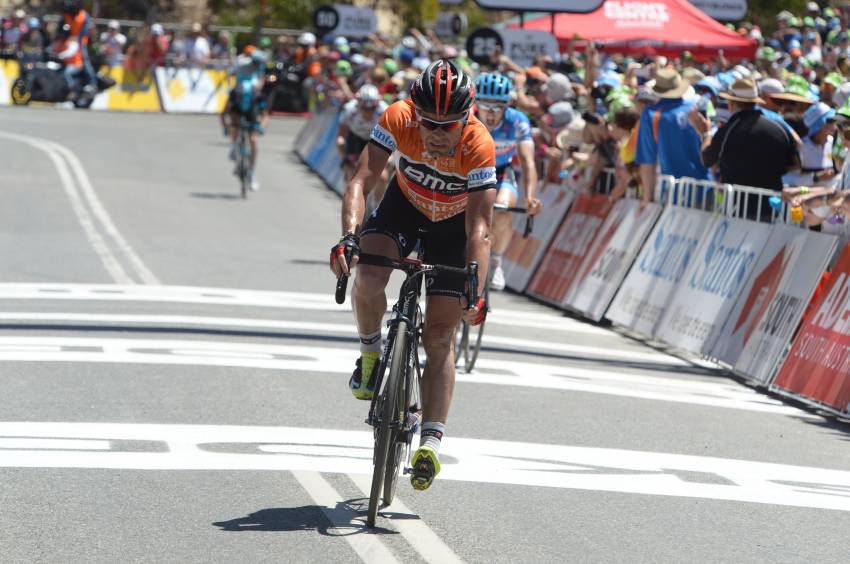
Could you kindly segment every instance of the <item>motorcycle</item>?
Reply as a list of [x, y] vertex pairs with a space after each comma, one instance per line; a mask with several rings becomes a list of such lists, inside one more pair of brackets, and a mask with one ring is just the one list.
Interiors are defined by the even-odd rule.
[[308, 111], [308, 101], [305, 97], [303, 86], [304, 74], [300, 65], [282, 62], [277, 62], [267, 67], [266, 82], [262, 91], [269, 101], [269, 106], [272, 111], [295, 113], [302, 113]]
[[76, 108], [88, 108], [93, 103], [95, 96], [116, 84], [112, 78], [102, 73], [97, 75], [95, 88], [83, 87], [78, 85], [75, 89], [70, 88], [64, 74], [64, 65], [54, 60], [30, 56], [19, 56], [20, 75], [14, 82], [11, 89], [11, 100], [16, 105], [26, 105], [33, 101], [59, 103], [71, 100]]

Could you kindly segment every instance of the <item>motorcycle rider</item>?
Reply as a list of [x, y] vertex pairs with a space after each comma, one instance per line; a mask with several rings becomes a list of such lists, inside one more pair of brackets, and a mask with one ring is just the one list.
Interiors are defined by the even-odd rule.
[[75, 40], [70, 36], [71, 30], [69, 24], [64, 24], [57, 34], [53, 47], [54, 53], [64, 66], [63, 74], [69, 89], [68, 95], [69, 99], [74, 99], [78, 96], [80, 88], [80, 82], [85, 71], [83, 58], [79, 48], [79, 42]]

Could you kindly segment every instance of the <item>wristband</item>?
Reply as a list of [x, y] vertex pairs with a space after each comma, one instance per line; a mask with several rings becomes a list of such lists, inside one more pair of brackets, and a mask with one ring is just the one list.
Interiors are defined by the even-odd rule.
[[810, 191], [808, 186], [801, 186], [800, 189], [800, 193], [801, 195], [805, 195], [809, 193], [809, 191]]

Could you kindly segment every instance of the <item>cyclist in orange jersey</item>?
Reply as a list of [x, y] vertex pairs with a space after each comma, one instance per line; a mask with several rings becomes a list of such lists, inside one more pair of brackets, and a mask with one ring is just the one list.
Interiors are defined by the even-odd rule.
[[[479, 288], [484, 288], [491, 245], [490, 232], [496, 192], [495, 145], [487, 129], [470, 111], [474, 101], [473, 80], [452, 61], [439, 60], [430, 64], [412, 84], [409, 99], [391, 104], [373, 129], [369, 144], [361, 153], [354, 175], [347, 185], [342, 214], [342, 240], [332, 248], [331, 267], [337, 276], [355, 266], [360, 251], [397, 260], [411, 253], [424, 228], [425, 262], [464, 268], [471, 261], [479, 262]], [[440, 470], [438, 454], [452, 397], [455, 378], [454, 333], [462, 314], [469, 324], [481, 323], [487, 306], [481, 298], [467, 310], [465, 276], [442, 273], [426, 278], [427, 313], [422, 341], [428, 358], [422, 381], [423, 423], [419, 449], [413, 454], [411, 481], [415, 489], [426, 490]], [[361, 343], [361, 357], [350, 380], [351, 391], [358, 399], [372, 399], [381, 347], [381, 324], [387, 305], [385, 290], [391, 271], [386, 268], [362, 264], [357, 270], [352, 296]], [[379, 177], [392, 153], [398, 153], [398, 168], [377, 210], [368, 218], [358, 238], [365, 207], [364, 189]], [[351, 256], [350, 266], [344, 256]]]

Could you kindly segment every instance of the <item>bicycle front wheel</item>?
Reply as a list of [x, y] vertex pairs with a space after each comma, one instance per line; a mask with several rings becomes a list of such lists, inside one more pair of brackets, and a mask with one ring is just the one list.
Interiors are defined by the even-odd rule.
[[485, 314], [481, 323], [476, 326], [471, 326], [464, 321], [461, 321], [458, 331], [457, 345], [456, 350], [456, 363], [459, 363], [462, 358], [465, 372], [469, 373], [473, 370], [481, 349], [482, 342], [487, 315], [489, 311], [489, 290], [486, 289], [484, 295], [488, 310]]
[[[382, 507], [388, 505], [394, 495], [398, 466], [397, 436], [402, 426], [401, 416], [403, 412], [402, 397], [399, 391], [404, 380], [407, 367], [407, 346], [408, 338], [406, 322], [400, 321], [395, 332], [395, 339], [392, 345], [390, 367], [380, 392], [380, 419], [376, 430], [373, 473], [367, 518], [367, 527], [374, 527], [382, 492], [384, 495]], [[390, 470], [388, 490], [384, 488], [388, 470]]]

